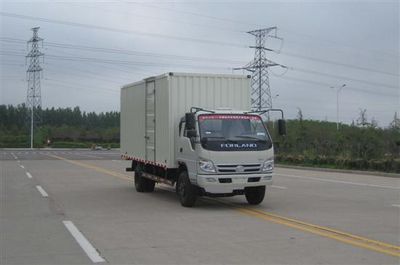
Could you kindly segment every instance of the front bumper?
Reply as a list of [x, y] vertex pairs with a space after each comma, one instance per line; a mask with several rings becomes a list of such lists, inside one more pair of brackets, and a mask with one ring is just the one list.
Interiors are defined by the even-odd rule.
[[242, 190], [247, 187], [261, 186], [272, 185], [272, 172], [266, 173], [255, 174], [221, 175], [197, 175], [197, 185], [205, 190], [206, 193], [217, 194], [233, 194], [237, 191]]

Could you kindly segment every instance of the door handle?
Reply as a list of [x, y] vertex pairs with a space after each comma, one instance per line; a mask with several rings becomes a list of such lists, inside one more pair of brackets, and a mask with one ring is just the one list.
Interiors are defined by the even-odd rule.
[[144, 136], [145, 139], [148, 140], [151, 138], [148, 136]]
[[182, 153], [183, 151], [183, 147], [182, 149], [181, 147], [179, 151]]

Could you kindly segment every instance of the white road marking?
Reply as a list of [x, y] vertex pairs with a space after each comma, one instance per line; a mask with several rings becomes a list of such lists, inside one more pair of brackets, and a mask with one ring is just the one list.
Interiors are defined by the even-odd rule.
[[27, 177], [31, 179], [32, 177], [32, 175], [28, 172], [26, 172]]
[[287, 189], [287, 187], [274, 185], [272, 185], [269, 187], [280, 189]]
[[396, 207], [400, 208], [400, 204], [392, 204], [393, 207]]
[[19, 166], [24, 169], [25, 167], [22, 165]]
[[18, 163], [20, 163], [20, 160], [17, 160]]
[[380, 188], [391, 189], [400, 190], [400, 187], [387, 186], [383, 185], [379, 185], [362, 183], [353, 182], [336, 180], [329, 179], [325, 179], [314, 177], [302, 176], [294, 175], [280, 174], [276, 174], [274, 175], [280, 176], [294, 178], [304, 179], [311, 180], [315, 180], [324, 182], [337, 183], [354, 185], [359, 186], [375, 187]]
[[105, 258], [104, 260], [93, 246], [84, 236], [77, 228], [73, 223], [72, 221], [63, 221], [63, 223], [67, 229], [71, 234], [84, 251], [91, 260], [93, 263], [104, 262], [105, 262]]
[[10, 154], [14, 157], [13, 158], [17, 160], [19, 158], [13, 153]]
[[48, 195], [46, 191], [39, 185], [36, 186], [36, 187], [39, 192], [41, 193], [42, 197], [48, 197]]

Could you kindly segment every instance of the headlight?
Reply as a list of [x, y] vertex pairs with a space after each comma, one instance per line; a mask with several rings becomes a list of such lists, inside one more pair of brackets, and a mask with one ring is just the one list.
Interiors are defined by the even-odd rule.
[[273, 171], [274, 165], [274, 161], [272, 160], [269, 160], [265, 161], [263, 165], [261, 170], [264, 172], [269, 172]]
[[213, 161], [204, 160], [200, 160], [199, 163], [199, 167], [202, 171], [210, 173], [215, 173], [216, 171], [214, 166], [212, 162]]

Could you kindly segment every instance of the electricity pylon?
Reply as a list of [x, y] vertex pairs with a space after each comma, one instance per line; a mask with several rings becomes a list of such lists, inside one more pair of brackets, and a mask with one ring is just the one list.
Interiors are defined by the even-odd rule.
[[28, 88], [27, 89], [27, 99], [26, 103], [27, 107], [30, 111], [30, 132], [31, 136], [30, 141], [30, 147], [33, 148], [34, 134], [34, 129], [40, 117], [38, 112], [41, 107], [41, 81], [40, 83], [42, 67], [40, 65], [40, 58], [45, 55], [39, 50], [39, 42], [43, 42], [42, 38], [38, 37], [38, 33], [39, 27], [34, 27], [36, 28], [32, 28], [33, 33], [33, 37], [26, 44], [31, 45], [31, 49], [26, 57], [30, 62], [27, 71]]
[[256, 45], [249, 48], [255, 48], [255, 55], [253, 60], [245, 66], [238, 68], [233, 68], [236, 70], [243, 69], [252, 72], [251, 85], [251, 104], [253, 109], [258, 111], [272, 108], [272, 100], [269, 81], [268, 67], [279, 66], [286, 68], [285, 66], [279, 64], [267, 59], [266, 51], [272, 51], [274, 50], [265, 47], [266, 40], [270, 37], [275, 38], [282, 39], [277, 36], [277, 27], [270, 27], [268, 28], [260, 29], [246, 32], [256, 37]]

